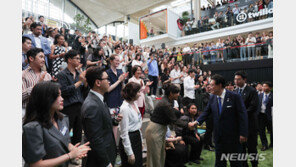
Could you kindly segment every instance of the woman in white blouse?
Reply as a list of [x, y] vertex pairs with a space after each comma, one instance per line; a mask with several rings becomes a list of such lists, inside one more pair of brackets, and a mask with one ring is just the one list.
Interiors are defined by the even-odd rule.
[[135, 82], [141, 85], [140, 93], [140, 97], [136, 100], [136, 103], [139, 108], [141, 114], [143, 119], [145, 109], [145, 94], [148, 93], [149, 93], [149, 86], [154, 82], [152, 81], [148, 81], [145, 86], [143, 79], [141, 79], [142, 71], [142, 67], [138, 65], [135, 65], [132, 69], [132, 73], [133, 77], [128, 80], [128, 82]]
[[123, 117], [119, 125], [120, 139], [119, 145], [120, 155], [122, 163], [122, 167], [142, 167], [142, 134], [140, 130], [142, 125], [142, 119], [141, 114], [135, 101], [140, 97], [140, 93], [141, 85], [137, 83], [133, 82], [129, 82], [122, 90], [122, 96], [124, 100], [120, 108], [120, 112]]
[[145, 65], [141, 59], [141, 55], [138, 53], [137, 53], [134, 60], [132, 62], [132, 67], [135, 67], [133, 66], [138, 65], [142, 67]]

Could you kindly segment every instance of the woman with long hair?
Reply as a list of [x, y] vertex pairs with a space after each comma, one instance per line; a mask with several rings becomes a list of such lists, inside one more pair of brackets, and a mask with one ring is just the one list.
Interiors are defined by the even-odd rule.
[[99, 45], [97, 48], [95, 48], [92, 54], [88, 56], [86, 64], [87, 64], [87, 68], [91, 66], [102, 66], [104, 58], [104, 52], [103, 47], [102, 49]]
[[69, 160], [85, 157], [90, 149], [89, 146], [89, 142], [79, 146], [79, 142], [75, 146], [70, 143], [69, 126], [69, 122], [68, 117], [60, 113], [63, 108], [63, 98], [62, 98], [59, 84], [48, 81], [37, 83], [32, 90], [26, 110], [26, 112], [23, 123], [22, 146], [22, 155], [25, 161], [25, 166], [36, 167], [36, 166], [41, 167], [50, 166], [67, 167]]
[[56, 76], [61, 70], [60, 68], [62, 64], [64, 61], [64, 57], [67, 51], [67, 48], [65, 46], [65, 40], [63, 35], [59, 34], [58, 33], [55, 37], [53, 45], [51, 47], [51, 53], [49, 57], [49, 58], [53, 60], [52, 65], [52, 76], [56, 77]]
[[122, 163], [122, 167], [142, 167], [143, 160], [142, 157], [142, 140], [143, 142], [141, 130], [142, 124], [141, 114], [135, 101], [141, 96], [141, 85], [135, 82], [130, 82], [122, 89], [122, 96], [124, 100], [120, 108], [120, 112], [122, 115], [122, 119], [120, 123], [120, 127], [119, 129], [120, 135], [119, 150]]

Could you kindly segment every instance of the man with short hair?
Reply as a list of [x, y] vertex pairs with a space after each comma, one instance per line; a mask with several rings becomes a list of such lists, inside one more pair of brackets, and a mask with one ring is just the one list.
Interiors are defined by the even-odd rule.
[[89, 93], [82, 106], [82, 121], [84, 132], [85, 132], [86, 140], [90, 142], [91, 151], [89, 151], [88, 156], [86, 162], [86, 167], [111, 167], [115, 165], [116, 155], [116, 145], [114, 136], [112, 130], [112, 125], [118, 125], [122, 118], [120, 115], [117, 119], [112, 119], [110, 113], [109, 109], [107, 105], [104, 101], [104, 94], [107, 93], [109, 88], [110, 88], [108, 79], [109, 77], [107, 73], [103, 69], [99, 67], [91, 67], [88, 68], [85, 76], [88, 84], [91, 89]]
[[230, 161], [230, 166], [241, 166], [240, 158], [236, 155], [241, 152], [241, 143], [247, 142], [248, 128], [248, 119], [245, 106], [241, 97], [237, 94], [233, 92], [229, 91], [225, 89], [225, 79], [221, 75], [215, 74], [212, 78], [210, 85], [210, 90], [212, 94], [210, 97], [207, 107], [205, 109], [196, 121], [200, 126], [212, 113], [214, 128], [214, 137], [215, 145], [216, 159], [215, 166], [226, 167], [228, 161], [222, 157], [225, 155], [230, 154], [231, 157], [233, 157]]
[[28, 68], [29, 64], [28, 62], [27, 55], [26, 55], [29, 50], [31, 49], [32, 43], [30, 38], [23, 36], [22, 39], [22, 70], [26, 70], [24, 69]]
[[[272, 83], [270, 82], [264, 82], [263, 85], [263, 89], [264, 93], [260, 94], [259, 97], [259, 103], [258, 112], [259, 128], [259, 132], [262, 145], [261, 151], [265, 151], [266, 150], [270, 147], [273, 147], [273, 137], [272, 118], [273, 98], [273, 94], [271, 91], [272, 87]], [[266, 136], [266, 127], [270, 133], [270, 144], [268, 147], [268, 142]]]
[[239, 23], [236, 18], [239, 13], [240, 13], [240, 9], [238, 8], [238, 4], [235, 4], [235, 6], [232, 10], [234, 17], [234, 23], [235, 25]]
[[195, 95], [195, 89], [197, 89], [201, 86], [199, 85], [195, 85], [195, 77], [196, 71], [192, 69], [191, 68], [188, 72], [188, 76], [184, 78], [184, 92], [183, 105], [186, 106], [190, 104], [190, 103], [194, 103]]
[[[259, 104], [259, 101], [258, 96], [256, 91], [253, 87], [249, 86], [246, 84], [247, 78], [247, 74], [243, 71], [238, 71], [233, 75], [235, 75], [234, 80], [235, 84], [237, 87], [234, 91], [239, 94], [242, 98], [244, 102], [248, 116], [248, 137], [247, 135], [248, 140], [246, 144], [243, 145], [243, 153], [247, 153], [251, 155], [252, 154], [257, 156], [257, 146], [258, 132], [257, 134], [258, 124], [257, 114], [256, 112], [258, 108]], [[252, 167], [257, 167], [258, 165], [258, 160], [254, 159], [255, 160], [250, 160]], [[248, 166], [247, 161], [246, 159], [244, 162], [243, 160], [243, 166]]]
[[67, 63], [67, 68], [57, 74], [57, 79], [61, 86], [61, 92], [62, 96], [64, 99], [64, 108], [61, 112], [65, 114], [69, 117], [69, 127], [70, 131], [73, 127], [73, 135], [71, 139], [71, 143], [76, 143], [81, 142], [82, 133], [81, 116], [81, 109], [80, 111], [83, 101], [83, 94], [84, 86], [86, 86], [85, 73], [86, 72], [82, 72], [80, 73], [77, 69], [77, 67], [81, 65], [80, 62], [80, 55], [74, 50], [69, 50], [65, 55], [65, 60]]
[[34, 86], [39, 82], [51, 80], [51, 76], [45, 71], [42, 71], [42, 67], [44, 66], [45, 62], [45, 56], [42, 49], [38, 48], [32, 48], [34, 49], [30, 49], [27, 53], [27, 60], [29, 64], [29, 67], [22, 71], [22, 104], [23, 116], [25, 115], [25, 111], [27, 103], [28, 103], [31, 92]]
[[158, 63], [155, 57], [155, 53], [153, 52], [151, 52], [150, 55], [150, 59], [148, 61], [148, 77], [150, 81], [154, 81], [153, 82], [150, 86], [150, 94], [156, 95], [157, 88], [158, 82], [159, 71], [158, 67]]
[[261, 85], [261, 83], [257, 83], [256, 88], [258, 94], [259, 96], [262, 92], [263, 93], [262, 83]]
[[32, 48], [42, 48], [44, 52], [45, 58], [45, 63], [47, 70], [48, 73], [51, 73], [51, 62], [49, 58], [49, 54], [51, 53], [50, 43], [49, 42], [46, 38], [41, 35], [42, 33], [42, 28], [41, 24], [35, 22], [31, 24], [30, 28], [32, 32], [32, 34], [27, 34], [23, 36], [30, 38], [32, 43]]
[[248, 38], [246, 40], [247, 45], [248, 57], [250, 59], [254, 59], [255, 57], [255, 47], [256, 39], [251, 32], [248, 34]]
[[42, 26], [42, 35], [44, 36], [46, 32], [47, 28], [47, 26], [44, 22], [44, 15], [43, 17], [42, 15], [38, 17], [39, 22]]

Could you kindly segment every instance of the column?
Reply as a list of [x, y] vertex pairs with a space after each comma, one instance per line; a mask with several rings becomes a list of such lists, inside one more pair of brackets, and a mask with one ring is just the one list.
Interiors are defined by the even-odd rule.
[[194, 18], [197, 20], [199, 20], [199, 18], [201, 15], [201, 9], [200, 11], [201, 7], [201, 0], [193, 0], [193, 9], [194, 13], [193, 11], [194, 15]]

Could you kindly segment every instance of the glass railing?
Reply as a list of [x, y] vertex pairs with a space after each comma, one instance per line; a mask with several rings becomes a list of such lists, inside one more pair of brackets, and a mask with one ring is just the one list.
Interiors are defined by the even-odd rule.
[[189, 54], [192, 58], [194, 64], [205, 64], [203, 65], [221, 63], [236, 62], [247, 61], [258, 60], [269, 59], [273, 58], [273, 47], [272, 43], [269, 43], [264, 42], [260, 43], [247, 45], [237, 46], [230, 47], [232, 46], [224, 47], [220, 48], [212, 47], [206, 49], [202, 49], [183, 54], [183, 59]]
[[243, 11], [238, 14], [231, 14], [227, 15], [227, 13], [223, 11], [223, 14], [218, 14], [218, 16], [216, 17], [208, 18], [207, 16], [203, 17], [201, 21], [199, 20], [195, 20], [195, 22], [191, 21], [187, 21], [187, 23], [182, 27], [184, 32], [183, 35], [190, 35], [205, 32], [232, 26], [248, 23], [273, 17], [273, 8], [267, 9], [269, 8], [264, 8], [257, 12], [248, 12], [247, 10]]

